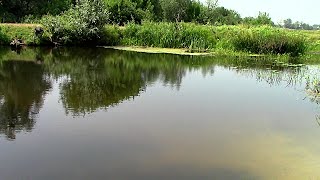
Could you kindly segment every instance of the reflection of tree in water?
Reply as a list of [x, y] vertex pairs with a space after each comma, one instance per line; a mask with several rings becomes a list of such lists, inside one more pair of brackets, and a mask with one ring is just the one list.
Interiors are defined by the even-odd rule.
[[306, 66], [292, 66], [266, 58], [259, 59], [243, 58], [234, 58], [196, 57], [156, 54], [148, 54], [98, 49], [67, 49], [58, 49], [53, 52], [53, 59], [46, 64], [47, 70], [56, 77], [67, 76], [61, 84], [61, 98], [67, 112], [75, 114], [93, 112], [100, 108], [107, 108], [139, 95], [140, 92], [145, 90], [146, 86], [155, 82], [161, 82], [172, 87], [179, 88], [187, 71], [201, 70], [204, 75], [213, 74], [216, 65], [227, 67], [240, 74], [246, 76], [254, 77], [259, 81], [264, 81], [271, 85], [279, 85], [285, 83], [290, 87], [302, 82], [303, 76], [301, 76], [306, 70]]
[[61, 83], [61, 96], [62, 102], [68, 114], [70, 112], [75, 115], [93, 112], [100, 108], [107, 108], [139, 95], [140, 92], [145, 90], [146, 85], [157, 81], [179, 88], [183, 78], [189, 66], [188, 62], [183, 60], [178, 56], [154, 55], [142, 54], [107, 50], [103, 49], [86, 49], [86, 51], [74, 49], [74, 51], [58, 49], [53, 52], [54, 56], [52, 61], [46, 63], [46, 68], [53, 77], [67, 76]]
[[[269, 59], [222, 58], [212, 57], [196, 57], [158, 54], [148, 54], [101, 49], [58, 48], [56, 49], [31, 49], [24, 50], [18, 58], [34, 60], [33, 62], [21, 61], [0, 61], [0, 133], [5, 133], [8, 138], [14, 139], [14, 132], [23, 130], [30, 131], [34, 126], [36, 115], [38, 114], [43, 102], [43, 97], [45, 93], [50, 87], [50, 81], [47, 79], [59, 79], [60, 87], [61, 101], [67, 113], [75, 115], [90, 113], [95, 111], [101, 108], [105, 109], [137, 96], [146, 89], [146, 86], [159, 82], [179, 90], [181, 84], [188, 71], [200, 70], [204, 76], [213, 74], [215, 69], [216, 65], [224, 67], [244, 76], [253, 77], [260, 81], [266, 82], [272, 86], [285, 83], [289, 86], [293, 87], [297, 84], [303, 82], [303, 74], [310, 70], [305, 66], [288, 67], [288, 64], [278, 63]], [[319, 99], [314, 100], [311, 98], [315, 103], [319, 103]], [[8, 56], [4, 56], [7, 60], [12, 54]]]
[[49, 81], [44, 78], [44, 72], [41, 67], [33, 62], [13, 61], [5, 61], [1, 62], [0, 69], [0, 133], [4, 133], [8, 139], [15, 139], [15, 131], [31, 131], [34, 125], [35, 121], [35, 117], [38, 113], [43, 103], [43, 97], [48, 89], [51, 87]]

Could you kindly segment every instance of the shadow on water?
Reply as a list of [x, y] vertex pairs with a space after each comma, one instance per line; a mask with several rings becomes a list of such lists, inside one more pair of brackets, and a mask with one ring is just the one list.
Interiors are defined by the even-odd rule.
[[[264, 57], [258, 58], [234, 58], [198, 57], [182, 56], [159, 54], [148, 54], [129, 52], [110, 50], [99, 48], [92, 49], [70, 48], [61, 48], [49, 49], [31, 48], [23, 49], [17, 54], [5, 48], [0, 48], [0, 132], [4, 134], [10, 139], [15, 139], [15, 132], [24, 131], [31, 131], [36, 121], [36, 116], [39, 112], [42, 106], [46, 94], [51, 88], [54, 81], [59, 81], [60, 99], [67, 114], [78, 116], [115, 106], [122, 102], [139, 96], [141, 92], [145, 91], [147, 86], [156, 82], [160, 82], [165, 85], [179, 90], [184, 77], [188, 71], [201, 71], [204, 76], [209, 75], [213, 75], [217, 66], [226, 68], [243, 76], [255, 77], [258, 82], [262, 81], [266, 82], [272, 86], [284, 84], [294, 87], [297, 84], [305, 83], [303, 77], [308, 70], [307, 66], [296, 64], [290, 64], [292, 62], [279, 62]], [[300, 62], [295, 60], [296, 63]]]

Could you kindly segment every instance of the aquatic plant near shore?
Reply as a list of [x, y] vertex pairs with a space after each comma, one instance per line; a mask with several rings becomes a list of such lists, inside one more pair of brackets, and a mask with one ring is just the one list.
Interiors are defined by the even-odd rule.
[[311, 100], [313, 102], [320, 104], [320, 76], [319, 78], [320, 71], [318, 67], [314, 68], [310, 68], [305, 77], [306, 83], [306, 92], [308, 96]]
[[317, 78], [310, 79], [308, 76], [307, 80], [307, 84], [306, 88], [307, 90], [315, 95], [319, 96], [320, 98], [320, 79], [315, 79]]

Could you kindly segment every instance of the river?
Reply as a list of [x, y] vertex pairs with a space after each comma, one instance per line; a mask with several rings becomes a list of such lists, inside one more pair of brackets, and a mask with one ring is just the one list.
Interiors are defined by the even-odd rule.
[[320, 152], [319, 99], [306, 90], [306, 73], [320, 70], [319, 65], [283, 64], [267, 58], [242, 58], [185, 56], [158, 54], [147, 54], [98, 48], [27, 48], [18, 53], [2, 47], [0, 51], [0, 180], [34, 180], [131, 179], [251, 179], [320, 179]]

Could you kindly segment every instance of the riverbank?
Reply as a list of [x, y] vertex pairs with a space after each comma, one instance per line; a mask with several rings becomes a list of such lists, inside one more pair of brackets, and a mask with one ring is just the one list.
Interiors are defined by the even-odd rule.
[[17, 24], [9, 23], [1, 24], [0, 22], [0, 45], [9, 45], [12, 40], [15, 39], [20, 39], [22, 40], [24, 44], [31, 46], [46, 46], [51, 44], [50, 35], [46, 31], [41, 37], [35, 35], [35, 28], [41, 25], [37, 24]]
[[[273, 55], [298, 56], [309, 53], [316, 53], [320, 51], [320, 33], [313, 31], [295, 31], [266, 26], [253, 27], [240, 25], [236, 26], [215, 26], [199, 25], [191, 23], [148, 23], [140, 25], [134, 24], [129, 24], [124, 27], [110, 25], [106, 25], [101, 31], [98, 39], [93, 42], [75, 43], [64, 44], [61, 42], [55, 42], [55, 44], [84, 46], [88, 44], [96, 46], [105, 46], [110, 48], [133, 51], [152, 53], [163, 53], [191, 55], [209, 55], [213, 54], [246, 55]], [[53, 45], [51, 38], [54, 35], [45, 29], [43, 36], [36, 36], [34, 33], [34, 28], [40, 25], [32, 24], [0, 24], [0, 45], [9, 45], [13, 38], [21, 38], [26, 45], [37, 46], [42, 46]], [[66, 37], [69, 32], [65, 32]]]

